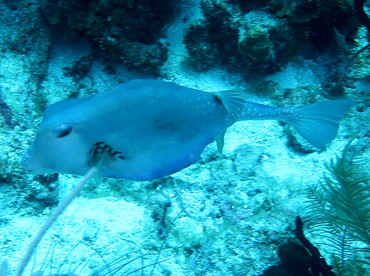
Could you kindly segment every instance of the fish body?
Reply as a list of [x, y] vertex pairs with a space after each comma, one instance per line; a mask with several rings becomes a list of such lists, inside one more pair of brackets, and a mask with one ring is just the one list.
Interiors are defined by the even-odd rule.
[[[35, 139], [24, 157], [22, 162], [25, 167], [36, 173], [54, 172], [80, 175], [84, 175], [91, 166], [91, 151], [108, 147], [113, 157], [110, 162], [101, 167], [101, 176], [139, 180], [151, 180], [174, 173], [198, 161], [202, 152], [207, 145], [216, 139], [220, 150], [222, 150], [223, 136], [228, 127], [240, 120], [276, 119], [286, 121], [298, 127], [318, 118], [309, 118], [313, 111], [304, 111], [304, 108], [289, 107], [283, 108], [271, 107], [245, 101], [241, 94], [236, 92], [227, 92], [211, 93], [180, 86], [176, 84], [157, 80], [135, 80], [120, 85], [106, 92], [80, 99], [70, 99], [52, 105], [46, 109]], [[323, 101], [336, 110], [334, 118], [329, 118], [329, 124], [334, 124], [334, 129], [325, 141], [314, 141], [318, 147], [323, 147], [335, 137], [340, 119], [353, 102], [346, 100]], [[311, 132], [303, 127], [303, 137], [310, 141]], [[320, 108], [313, 109], [321, 117]]]

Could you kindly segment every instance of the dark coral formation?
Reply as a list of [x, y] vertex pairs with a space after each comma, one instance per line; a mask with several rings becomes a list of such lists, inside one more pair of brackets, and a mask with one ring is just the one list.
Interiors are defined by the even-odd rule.
[[125, 64], [132, 68], [138, 69], [149, 72], [156, 72], [161, 65], [167, 60], [167, 48], [159, 41], [163, 34], [163, 28], [167, 26], [171, 21], [176, 9], [175, 1], [167, 0], [152, 1], [150, 0], [138, 0], [124, 1], [110, 0], [88, 1], [80, 0], [76, 1], [66, 0], [53, 0], [46, 2], [42, 10], [45, 17], [49, 25], [59, 30], [64, 39], [71, 39], [72, 36], [85, 37], [92, 41], [95, 48], [102, 52], [103, 56], [112, 61]]
[[327, 1], [283, 1], [279, 0], [261, 1], [240, 1], [236, 0], [224, 1], [202, 0], [201, 5], [204, 18], [194, 25], [188, 28], [184, 41], [189, 54], [189, 63], [199, 70], [205, 70], [215, 66], [221, 66], [231, 71], [247, 74], [254, 73], [265, 74], [273, 72], [299, 55], [310, 58], [314, 58], [324, 53], [329, 53], [338, 47], [338, 34], [342, 35], [346, 43], [352, 43], [358, 26], [358, 21], [353, 6], [344, 1], [335, 0]]
[[332, 271], [333, 267], [329, 265], [321, 254], [318, 248], [313, 245], [305, 236], [303, 229], [303, 223], [299, 215], [296, 219], [295, 237], [300, 243], [294, 241], [290, 241], [280, 246], [278, 253], [281, 263], [277, 265], [272, 266], [265, 270], [261, 276], [286, 276], [290, 275], [311, 276], [315, 276], [319, 275], [326, 276], [335, 276], [335, 273]]
[[[13, 117], [10, 107], [7, 104], [1, 97], [1, 93], [0, 95], [0, 115], [2, 116], [5, 123], [5, 124], [11, 128], [15, 128], [14, 127], [16, 124]], [[0, 90], [1, 92], [1, 88]]]
[[243, 13], [246, 12], [251, 11], [255, 9], [265, 8], [270, 0], [249, 1], [237, 0], [229, 0], [228, 2], [235, 4], [237, 4]]
[[224, 5], [206, 1], [202, 1], [201, 6], [205, 19], [198, 24], [189, 27], [184, 39], [190, 57], [190, 63], [198, 70], [204, 70], [209, 69], [217, 65], [224, 65], [230, 69], [235, 68], [239, 69], [236, 63], [244, 57], [237, 51], [236, 47], [239, 37], [239, 31], [236, 25], [233, 23], [231, 14]]
[[336, 44], [336, 31], [343, 35], [348, 41], [352, 41], [358, 26], [358, 21], [353, 7], [349, 2], [337, 0], [323, 1], [316, 0], [314, 1], [286, 1], [272, 0], [270, 3], [270, 11], [281, 18], [285, 18], [290, 26], [300, 29], [305, 37], [299, 37], [303, 42], [308, 43], [309, 46], [320, 51], [327, 51]]

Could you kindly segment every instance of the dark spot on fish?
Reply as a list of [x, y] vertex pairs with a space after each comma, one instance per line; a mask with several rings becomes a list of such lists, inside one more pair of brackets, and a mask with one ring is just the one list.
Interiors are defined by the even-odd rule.
[[159, 130], [166, 130], [175, 131], [179, 129], [176, 123], [171, 121], [164, 121], [160, 119], [158, 119], [154, 121], [156, 128]]
[[116, 161], [117, 159], [121, 159], [122, 160], [126, 159], [121, 152], [115, 150], [110, 146], [104, 142], [96, 142], [92, 147], [89, 152], [89, 163], [88, 161], [89, 166], [96, 166], [104, 157], [104, 162], [107, 163], [107, 162]]
[[212, 95], [217, 104], [221, 104], [222, 106], [222, 102], [221, 99], [216, 95], [214, 94]]

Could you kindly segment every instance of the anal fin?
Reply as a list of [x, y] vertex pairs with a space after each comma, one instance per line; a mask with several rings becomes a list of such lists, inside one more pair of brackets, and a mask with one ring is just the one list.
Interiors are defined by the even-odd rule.
[[221, 153], [222, 153], [224, 145], [224, 137], [227, 129], [226, 129], [222, 131], [215, 137], [215, 139], [217, 144], [217, 148], [220, 154]]

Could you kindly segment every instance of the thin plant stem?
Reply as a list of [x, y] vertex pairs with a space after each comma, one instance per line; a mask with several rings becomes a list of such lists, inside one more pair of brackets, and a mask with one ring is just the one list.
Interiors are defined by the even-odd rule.
[[80, 192], [88, 181], [96, 174], [98, 170], [96, 167], [92, 167], [73, 190], [67, 197], [56, 209], [52, 215], [51, 215], [38, 232], [32, 241], [26, 253], [21, 262], [15, 275], [17, 276], [21, 276], [24, 270], [28, 264], [31, 257], [41, 240], [45, 234], [52, 225], [61, 214], [69, 205], [75, 197], [77, 197]]

